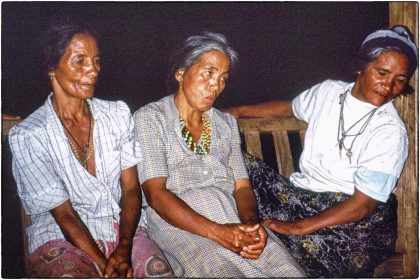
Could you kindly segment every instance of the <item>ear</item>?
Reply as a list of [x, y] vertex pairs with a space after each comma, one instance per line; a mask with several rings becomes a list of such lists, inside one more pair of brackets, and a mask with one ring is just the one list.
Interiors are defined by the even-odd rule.
[[48, 74], [48, 76], [49, 76], [51, 80], [55, 77], [55, 72], [54, 71], [50, 71]]
[[179, 68], [175, 73], [175, 79], [179, 82], [181, 82], [183, 80], [183, 76], [185, 72], [185, 68], [183, 67]]

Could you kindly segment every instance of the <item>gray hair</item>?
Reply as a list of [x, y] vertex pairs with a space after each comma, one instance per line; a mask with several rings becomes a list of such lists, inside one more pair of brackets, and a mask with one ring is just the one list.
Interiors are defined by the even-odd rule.
[[[396, 51], [405, 54], [400, 48], [393, 46], [389, 46], [387, 47], [373, 47], [368, 49], [364, 49], [360, 51], [359, 52], [354, 63], [353, 64], [353, 71], [355, 75], [358, 71], [360, 71], [364, 72], [367, 68], [369, 64], [379, 58], [380, 55], [387, 51]], [[405, 87], [402, 92], [402, 94], [408, 94], [413, 92], [413, 88], [410, 86], [408, 82], [407, 83]]]
[[203, 53], [214, 50], [220, 51], [228, 57], [230, 65], [230, 71], [234, 72], [239, 62], [237, 53], [228, 43], [224, 35], [212, 32], [204, 31], [197, 35], [190, 36], [176, 48], [170, 61], [171, 66], [167, 80], [167, 84], [169, 93], [175, 93], [178, 83], [175, 79], [175, 73], [179, 68], [183, 68], [187, 69], [196, 63], [199, 58]]

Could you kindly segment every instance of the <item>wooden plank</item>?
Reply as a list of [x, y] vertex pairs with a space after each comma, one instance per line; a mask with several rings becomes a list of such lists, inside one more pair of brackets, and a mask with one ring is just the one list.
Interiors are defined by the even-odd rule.
[[299, 135], [301, 143], [302, 149], [304, 146], [304, 142], [306, 131], [307, 130], [301, 130], [303, 131], [299, 131]]
[[253, 131], [257, 131], [266, 133], [270, 133], [273, 131], [295, 131], [306, 130], [307, 124], [295, 118], [270, 118], [272, 119], [264, 118], [239, 118], [238, 122], [241, 132]]
[[[418, 233], [418, 187], [419, 185], [418, 176], [418, 82], [418, 69], [409, 83], [414, 87], [414, 93], [406, 96], [401, 96], [393, 102], [406, 126], [408, 135], [409, 145], [408, 157], [398, 183], [397, 189], [398, 209], [398, 237], [396, 245], [396, 250], [404, 255], [403, 259], [404, 277], [413, 278], [417, 278], [419, 273], [418, 258], [419, 254]], [[406, 25], [414, 34], [418, 45], [418, 2], [391, 2], [389, 5], [389, 22], [390, 26], [398, 24]]]
[[20, 120], [17, 121], [13, 120], [8, 120], [6, 121], [2, 121], [2, 142], [6, 140], [8, 136], [9, 132], [10, 129], [14, 126], [20, 122], [22, 121]]
[[287, 178], [294, 170], [291, 149], [288, 136], [287, 131], [276, 131], [272, 133], [275, 149], [279, 173]]
[[404, 277], [403, 262], [403, 255], [401, 254], [395, 254], [395, 255], [391, 257], [375, 268], [374, 274], [374, 278], [402, 278]]
[[261, 145], [260, 136], [258, 131], [249, 131], [244, 133], [246, 145], [246, 148], [248, 153], [257, 157], [263, 160], [262, 148]]

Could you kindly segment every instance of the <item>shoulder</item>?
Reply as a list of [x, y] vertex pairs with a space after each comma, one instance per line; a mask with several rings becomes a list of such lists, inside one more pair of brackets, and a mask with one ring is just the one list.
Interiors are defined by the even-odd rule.
[[165, 118], [165, 115], [169, 113], [169, 96], [167, 96], [157, 101], [149, 103], [142, 107], [137, 110], [134, 114], [134, 118], [137, 122], [141, 119], [148, 118]]
[[221, 111], [215, 108], [210, 109], [213, 111], [213, 118], [216, 122], [220, 124], [224, 124], [231, 128], [237, 126], [237, 120], [231, 114], [224, 112]]
[[94, 109], [106, 114], [113, 116], [118, 115], [118, 116], [122, 116], [131, 115], [130, 109], [126, 103], [122, 101], [109, 101], [96, 98], [92, 98], [91, 101], [92, 106], [93, 105]]
[[170, 129], [171, 120], [172, 120], [175, 114], [173, 106], [170, 101], [171, 96], [167, 96], [157, 101], [152, 102], [140, 108], [135, 112], [133, 116], [135, 124], [136, 129], [143, 132], [147, 130], [157, 130], [161, 132], [161, 133], [165, 133], [165, 130]]
[[384, 105], [378, 109], [378, 111], [375, 115], [375, 121], [373, 125], [373, 130], [384, 130], [388, 131], [390, 135], [407, 135], [405, 124], [401, 119], [399, 115], [392, 102], [389, 103]]
[[49, 116], [50, 116], [48, 111], [46, 105], [44, 104], [22, 121], [11, 129], [9, 133], [9, 139], [11, 146], [15, 142], [21, 140], [25, 138], [32, 139], [38, 138], [38, 137], [46, 134], [47, 128], [47, 121]]
[[345, 91], [351, 87], [352, 83], [344, 82], [345, 81], [333, 80], [329, 79], [322, 82], [314, 86], [314, 89], [319, 90], [320, 94], [324, 94], [326, 96], [336, 96], [336, 95], [344, 93]]

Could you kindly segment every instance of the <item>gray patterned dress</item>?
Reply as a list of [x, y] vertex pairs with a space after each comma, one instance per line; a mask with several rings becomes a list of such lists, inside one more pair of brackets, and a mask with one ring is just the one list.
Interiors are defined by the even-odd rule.
[[[190, 151], [181, 136], [178, 112], [174, 102], [174, 96], [170, 95], [156, 102], [147, 105], [139, 109], [134, 116], [136, 127], [136, 135], [143, 149], [144, 160], [142, 164], [138, 166], [139, 178], [142, 183], [150, 178], [167, 177], [167, 188], [185, 202], [198, 213], [220, 224], [240, 222], [233, 194], [235, 180], [248, 177], [240, 149], [240, 139], [236, 121], [233, 117], [211, 108], [207, 113], [212, 125], [211, 147], [208, 155], [197, 155]], [[175, 275], [179, 277], [222, 278], [303, 277], [305, 273], [277, 237], [268, 230], [269, 237], [264, 251], [258, 260], [248, 260], [210, 240], [174, 227], [167, 223], [148, 205], [143, 196], [143, 207], [142, 222], [151, 238], [159, 244], [171, 265]]]

